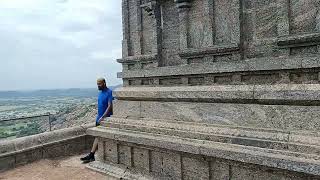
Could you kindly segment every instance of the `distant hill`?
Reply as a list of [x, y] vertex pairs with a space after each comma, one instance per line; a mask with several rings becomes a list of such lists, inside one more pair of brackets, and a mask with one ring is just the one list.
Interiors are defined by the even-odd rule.
[[[46, 97], [50, 96], [59, 97], [91, 97], [96, 96], [98, 92], [97, 88], [71, 88], [69, 89], [60, 89], [44, 90], [24, 91], [0, 91], [0, 98], [5, 98], [24, 97]], [[116, 86], [110, 86], [109, 88], [113, 90], [117, 88], [122, 86], [123, 85], [118, 85]]]

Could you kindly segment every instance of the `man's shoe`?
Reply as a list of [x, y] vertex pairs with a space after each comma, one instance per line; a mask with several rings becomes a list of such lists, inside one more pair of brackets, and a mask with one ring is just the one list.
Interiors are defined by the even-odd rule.
[[88, 163], [94, 161], [95, 161], [95, 159], [94, 154], [91, 153], [86, 156], [79, 159], [82, 161], [84, 162], [82, 163]]

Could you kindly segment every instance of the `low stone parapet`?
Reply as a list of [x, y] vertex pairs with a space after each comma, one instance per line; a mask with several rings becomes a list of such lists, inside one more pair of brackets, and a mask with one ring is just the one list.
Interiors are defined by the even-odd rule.
[[97, 155], [97, 161], [90, 164], [89, 168], [96, 170], [121, 179], [166, 179], [267, 179], [319, 179], [320, 173], [319, 148], [318, 143], [319, 137], [313, 136], [312, 138], [303, 133], [282, 131], [267, 129], [260, 129], [240, 127], [209, 125], [211, 124], [186, 123], [182, 126], [178, 123], [159, 121], [146, 120], [142, 121], [136, 120], [111, 118], [109, 122], [103, 123], [101, 127], [88, 128], [87, 133], [94, 136], [99, 137], [99, 149]]
[[5, 140], [0, 142], [0, 172], [17, 166], [26, 164], [42, 159], [47, 158], [51, 158], [72, 155], [82, 153], [90, 148], [93, 142], [94, 138], [90, 136], [86, 135], [86, 129], [95, 125], [93, 124], [90, 124], [82, 126], [69, 128], [39, 134], [10, 140]]

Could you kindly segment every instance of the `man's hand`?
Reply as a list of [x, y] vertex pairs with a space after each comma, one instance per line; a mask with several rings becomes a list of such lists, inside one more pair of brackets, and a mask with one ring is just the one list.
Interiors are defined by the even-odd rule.
[[98, 120], [98, 124], [99, 123], [102, 121], [104, 121], [104, 118], [102, 117]]

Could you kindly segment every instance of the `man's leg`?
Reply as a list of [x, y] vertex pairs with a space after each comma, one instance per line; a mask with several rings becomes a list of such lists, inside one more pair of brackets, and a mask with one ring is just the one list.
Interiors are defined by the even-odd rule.
[[89, 163], [87, 162], [95, 161], [95, 156], [94, 156], [96, 151], [98, 147], [98, 138], [95, 138], [91, 151], [88, 155], [80, 159], [85, 163]]
[[[95, 156], [94, 158], [95, 153], [98, 148], [98, 138], [95, 138], [91, 151], [88, 155], [82, 158], [79, 159], [81, 160], [85, 163], [92, 162], [90, 161], [95, 161]], [[96, 123], [96, 126], [99, 126], [99, 123]]]
[[95, 153], [98, 147], [98, 138], [95, 138], [91, 151], [93, 153]]

